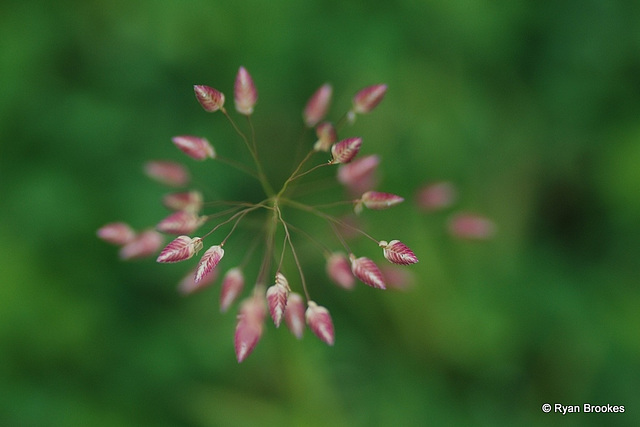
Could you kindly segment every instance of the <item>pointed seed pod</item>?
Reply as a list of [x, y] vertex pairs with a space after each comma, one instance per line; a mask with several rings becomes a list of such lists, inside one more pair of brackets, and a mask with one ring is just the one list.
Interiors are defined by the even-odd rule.
[[276, 275], [276, 279], [275, 284], [267, 289], [266, 296], [267, 301], [270, 313], [276, 327], [279, 327], [285, 312], [290, 291], [288, 283], [284, 275], [279, 272]]
[[328, 345], [333, 346], [335, 337], [334, 328], [331, 317], [328, 311], [325, 307], [319, 306], [313, 301], [308, 301], [308, 307], [305, 313], [306, 321], [310, 328], [314, 333], [314, 334]]
[[376, 107], [382, 100], [387, 90], [387, 84], [378, 84], [376, 85], [368, 86], [357, 92], [353, 99], [353, 111], [358, 114], [368, 113]]
[[332, 123], [328, 122], [322, 122], [316, 126], [316, 135], [318, 139], [314, 145], [313, 149], [316, 151], [328, 152], [333, 144], [337, 139], [337, 132]]
[[234, 98], [236, 110], [240, 113], [247, 116], [251, 115], [258, 98], [257, 90], [250, 75], [244, 67], [240, 67], [237, 74], [234, 87]]
[[185, 211], [194, 213], [198, 213], [202, 209], [203, 197], [199, 191], [188, 191], [190, 192], [174, 193], [165, 195], [162, 200], [163, 205], [169, 209], [176, 211]]
[[238, 322], [236, 328], [234, 339], [234, 347], [238, 363], [241, 363], [254, 349], [262, 335], [264, 319], [266, 315], [264, 304], [264, 297], [260, 296], [254, 291], [254, 295], [244, 300], [241, 305], [238, 316]]
[[206, 217], [200, 217], [195, 213], [187, 211], [178, 211], [171, 214], [160, 222], [156, 227], [157, 230], [165, 233], [176, 234], [190, 234], [202, 225], [206, 219]]
[[307, 103], [303, 113], [304, 120], [307, 127], [313, 127], [324, 118], [328, 110], [332, 95], [332, 87], [330, 84], [326, 83], [317, 90], [311, 97]]
[[124, 260], [143, 258], [150, 256], [159, 250], [163, 244], [164, 240], [163, 236], [155, 230], [147, 230], [138, 234], [130, 241], [120, 248], [119, 257]]
[[355, 278], [351, 270], [349, 261], [343, 253], [332, 253], [327, 260], [326, 270], [328, 275], [333, 282], [345, 289], [350, 290], [354, 288], [355, 282]]
[[192, 238], [184, 235], [178, 237], [169, 243], [160, 253], [156, 261], [160, 263], [171, 263], [183, 261], [191, 258], [203, 247], [202, 240], [198, 237]]
[[450, 234], [457, 238], [469, 240], [486, 240], [491, 238], [495, 235], [496, 229], [495, 223], [486, 217], [475, 214], [467, 213], [462, 213], [453, 216], [449, 221], [448, 226]]
[[252, 322], [241, 319], [238, 320], [234, 337], [234, 345], [236, 356], [238, 363], [243, 362], [253, 351], [261, 337], [263, 330], [263, 324], [256, 322]]
[[376, 182], [375, 171], [380, 162], [380, 157], [377, 155], [369, 155], [354, 160], [347, 164], [340, 165], [338, 169], [337, 178], [339, 182], [349, 189], [352, 194], [360, 194], [375, 187]]
[[144, 169], [147, 176], [163, 184], [174, 187], [181, 187], [186, 185], [190, 179], [189, 174], [185, 168], [181, 164], [169, 161], [150, 161], [145, 164]]
[[416, 193], [416, 203], [419, 208], [426, 211], [434, 211], [443, 209], [451, 206], [455, 202], [457, 195], [456, 189], [452, 182], [443, 181], [430, 184], [423, 187]]
[[367, 208], [377, 210], [387, 209], [404, 201], [404, 198], [390, 193], [377, 192], [373, 191], [368, 191], [362, 195], [360, 200]]
[[215, 89], [208, 86], [202, 85], [194, 85], [194, 90], [196, 97], [198, 101], [205, 111], [210, 112], [214, 112], [218, 110], [224, 110], [224, 106], [225, 98], [224, 94]]
[[101, 239], [109, 243], [117, 245], [123, 245], [133, 240], [135, 236], [135, 232], [128, 224], [121, 222], [113, 222], [105, 225], [97, 230], [97, 236]]
[[353, 273], [359, 280], [372, 287], [380, 289], [385, 289], [386, 287], [382, 273], [375, 263], [371, 259], [364, 257], [357, 258], [352, 254], [350, 255], [351, 265], [351, 269]]
[[285, 322], [288, 328], [297, 339], [301, 339], [303, 336], [305, 325], [305, 308], [302, 296], [294, 292], [289, 294], [288, 302], [284, 314]]
[[224, 255], [224, 249], [219, 245], [214, 245], [209, 248], [203, 255], [197, 267], [194, 281], [198, 283], [208, 274], [215, 268]]
[[418, 262], [418, 259], [412, 250], [400, 241], [396, 240], [392, 240], [391, 242], [381, 241], [379, 242], [379, 246], [383, 248], [383, 253], [385, 258], [392, 263], [402, 265], [410, 265]]
[[220, 297], [220, 309], [222, 313], [226, 312], [231, 305], [242, 291], [245, 282], [242, 270], [238, 267], [234, 267], [227, 271], [222, 282]]
[[357, 137], [352, 138], [348, 138], [336, 143], [331, 147], [331, 151], [333, 158], [331, 162], [335, 164], [342, 164], [349, 163], [358, 153], [360, 149], [362, 142], [361, 138]]
[[360, 215], [363, 210], [363, 204], [361, 200], [356, 200], [354, 203], [354, 212], [356, 215]]
[[187, 136], [177, 136], [172, 138], [172, 142], [183, 152], [187, 155], [196, 160], [203, 160], [207, 158], [215, 158], [216, 154], [214, 148], [206, 138], [186, 135]]

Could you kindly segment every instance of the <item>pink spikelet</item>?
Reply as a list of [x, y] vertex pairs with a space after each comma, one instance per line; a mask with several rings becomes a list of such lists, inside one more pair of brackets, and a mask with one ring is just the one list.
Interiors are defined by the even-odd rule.
[[196, 97], [198, 101], [205, 111], [210, 112], [214, 112], [218, 110], [224, 110], [224, 106], [225, 98], [224, 94], [215, 89], [208, 86], [202, 85], [194, 85], [194, 90]]
[[173, 187], [181, 187], [187, 185], [190, 179], [188, 171], [179, 163], [168, 161], [150, 161], [145, 164], [144, 170], [147, 176], [163, 184]]
[[348, 138], [336, 143], [331, 147], [331, 151], [333, 158], [331, 162], [335, 164], [342, 164], [349, 163], [358, 153], [360, 149], [362, 142], [361, 138], [357, 137], [352, 138]]
[[190, 157], [196, 160], [204, 160], [207, 158], [215, 158], [216, 154], [214, 148], [206, 138], [191, 136], [177, 136], [172, 138], [172, 142], [183, 152]]
[[353, 289], [355, 284], [355, 278], [351, 270], [349, 261], [343, 253], [333, 253], [328, 258], [326, 267], [327, 273], [333, 282], [345, 289]]
[[378, 289], [386, 289], [384, 278], [380, 270], [377, 266], [371, 259], [364, 257], [357, 258], [352, 254], [350, 255], [351, 265], [351, 269], [354, 275], [365, 284]]
[[236, 110], [240, 113], [247, 116], [251, 115], [258, 98], [256, 87], [250, 75], [244, 67], [240, 67], [237, 74], [234, 87], [234, 98]]
[[220, 309], [222, 313], [226, 312], [236, 299], [244, 287], [245, 280], [242, 271], [239, 267], [234, 267], [227, 271], [222, 282], [222, 287], [220, 295]]
[[155, 230], [147, 230], [137, 235], [130, 241], [128, 243], [121, 247], [119, 254], [120, 258], [124, 260], [143, 258], [150, 256], [159, 250], [163, 244], [164, 240], [163, 236]]
[[347, 164], [340, 165], [338, 169], [337, 180], [350, 190], [351, 194], [360, 194], [375, 187], [376, 183], [375, 171], [380, 162], [380, 157], [377, 155], [369, 155], [354, 160]]
[[315, 143], [313, 148], [315, 151], [319, 151], [328, 152], [333, 144], [337, 139], [337, 132], [335, 128], [332, 123], [328, 122], [322, 122], [316, 126], [316, 135], [318, 139]]
[[156, 261], [160, 263], [171, 263], [183, 261], [191, 258], [203, 247], [202, 240], [198, 237], [192, 238], [184, 235], [178, 237], [169, 243], [160, 253]]
[[380, 210], [389, 208], [398, 204], [404, 201], [402, 197], [394, 194], [372, 191], [368, 191], [362, 195], [360, 200], [367, 208], [375, 210]]
[[203, 255], [197, 267], [194, 281], [198, 283], [208, 274], [215, 268], [224, 255], [224, 249], [219, 245], [214, 245], [209, 248]]
[[303, 337], [305, 326], [305, 308], [302, 296], [297, 293], [293, 292], [289, 294], [288, 302], [284, 314], [285, 322], [288, 328], [297, 339], [301, 339]]
[[383, 248], [383, 253], [385, 258], [392, 263], [402, 265], [410, 265], [418, 262], [418, 259], [412, 250], [400, 241], [396, 240], [392, 240], [391, 242], [381, 241], [379, 242], [379, 246]]
[[448, 225], [449, 233], [456, 238], [470, 240], [487, 240], [491, 238], [495, 235], [496, 229], [494, 222], [487, 218], [476, 214], [466, 213], [460, 213], [451, 218]]
[[333, 322], [328, 311], [325, 307], [319, 306], [313, 301], [309, 301], [305, 315], [307, 323], [316, 336], [329, 345], [333, 347], [335, 338]]
[[387, 90], [387, 84], [378, 84], [376, 85], [368, 86], [357, 92], [353, 99], [353, 111], [358, 114], [368, 113], [374, 109], [382, 100]]
[[290, 291], [287, 279], [279, 271], [276, 275], [276, 279], [275, 284], [268, 288], [266, 293], [266, 297], [270, 314], [276, 327], [279, 327], [285, 312]]
[[262, 335], [264, 321], [266, 314], [264, 298], [254, 291], [254, 295], [243, 301], [240, 308], [234, 339], [234, 344], [236, 356], [239, 364], [245, 360], [254, 349]]
[[404, 268], [388, 264], [381, 267], [381, 270], [384, 276], [387, 287], [402, 291], [409, 290], [415, 283], [415, 275], [411, 272]]
[[202, 225], [206, 217], [200, 217], [192, 212], [186, 211], [178, 211], [171, 214], [160, 222], [156, 227], [158, 231], [171, 234], [190, 234]]
[[116, 222], [107, 224], [97, 230], [97, 236], [101, 239], [109, 243], [117, 245], [123, 245], [131, 241], [135, 238], [135, 232], [128, 224], [121, 222]]
[[178, 285], [178, 291], [181, 295], [186, 296], [194, 293], [204, 289], [213, 284], [217, 277], [217, 271], [218, 270], [214, 269], [197, 283], [195, 281], [195, 271], [191, 271], [186, 275], [183, 278]]
[[162, 198], [163, 205], [169, 209], [176, 211], [184, 211], [197, 213], [202, 209], [203, 197], [199, 191], [193, 191], [167, 194]]
[[418, 207], [425, 211], [434, 211], [443, 209], [451, 206], [456, 201], [457, 194], [455, 186], [450, 182], [443, 181], [430, 184], [423, 187], [416, 193], [416, 203]]
[[303, 113], [303, 117], [306, 125], [311, 128], [321, 121], [325, 116], [328, 110], [332, 95], [332, 87], [330, 84], [326, 83], [317, 90], [311, 97], [307, 103]]

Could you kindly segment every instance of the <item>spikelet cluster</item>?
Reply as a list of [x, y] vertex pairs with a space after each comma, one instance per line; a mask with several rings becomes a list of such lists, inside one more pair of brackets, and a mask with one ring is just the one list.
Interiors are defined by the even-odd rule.
[[[222, 121], [227, 120], [248, 152], [250, 161], [230, 161], [218, 155], [208, 138], [201, 135], [179, 135], [171, 139], [176, 148], [187, 157], [186, 161], [211, 162], [211, 167], [233, 167], [246, 174], [264, 193], [264, 200], [233, 202], [205, 200], [200, 189], [190, 188], [191, 172], [182, 162], [154, 160], [147, 163], [143, 169], [150, 178], [175, 189], [162, 198], [162, 203], [171, 213], [157, 219], [154, 227], [138, 232], [124, 222], [109, 223], [98, 230], [98, 237], [120, 247], [120, 258], [129, 259], [155, 256], [158, 263], [192, 262], [188, 274], [178, 283], [178, 292], [188, 296], [211, 285], [220, 277], [220, 310], [225, 313], [237, 304], [237, 321], [234, 339], [235, 356], [240, 363], [253, 352], [261, 338], [269, 316], [277, 329], [283, 322], [296, 338], [301, 339], [307, 327], [325, 344], [335, 345], [335, 329], [329, 310], [318, 303], [322, 298], [322, 286], [330, 282], [345, 289], [353, 289], [359, 282], [377, 290], [387, 288], [387, 278], [379, 263], [384, 262], [404, 266], [418, 262], [417, 256], [406, 244], [398, 240], [380, 240], [366, 233], [357, 222], [364, 209], [375, 211], [392, 208], [405, 201], [401, 195], [377, 190], [376, 170], [382, 160], [375, 154], [359, 155], [366, 144], [360, 136], [339, 137], [346, 127], [354, 124], [357, 116], [371, 113], [382, 101], [387, 91], [386, 84], [370, 85], [356, 92], [352, 99], [352, 104], [336, 122], [327, 120], [333, 94], [333, 86], [326, 82], [316, 90], [302, 109], [302, 124], [306, 155], [292, 170], [288, 178], [280, 186], [274, 186], [264, 172], [258, 139], [251, 119], [258, 101], [258, 91], [252, 77], [244, 67], [240, 67], [233, 84], [235, 111], [247, 120], [246, 128], [239, 126], [225, 107], [225, 94], [219, 90], [205, 85], [194, 85], [195, 98], [205, 112]], [[336, 185], [328, 191], [338, 199], [331, 206], [307, 204], [295, 197], [314, 171], [333, 167]], [[298, 211], [326, 225], [327, 235], [313, 236], [291, 220], [289, 214]], [[263, 226], [252, 232], [256, 240], [248, 244], [242, 239], [235, 244], [236, 230], [249, 226], [249, 217], [262, 219]], [[324, 259], [327, 280], [305, 280], [305, 264]], [[355, 255], [346, 242], [354, 235], [371, 241], [372, 253]], [[316, 258], [303, 257], [296, 246], [306, 240], [319, 251]], [[245, 258], [240, 264], [227, 265], [224, 258], [226, 242], [235, 242], [226, 249], [235, 254], [234, 259]], [[336, 206], [344, 211], [338, 216], [334, 213]]]

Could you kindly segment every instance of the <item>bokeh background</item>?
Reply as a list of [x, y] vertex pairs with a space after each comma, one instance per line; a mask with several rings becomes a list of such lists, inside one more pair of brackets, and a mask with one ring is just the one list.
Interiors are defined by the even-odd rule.
[[[0, 6], [0, 420], [2, 426], [199, 426], [578, 425], [637, 425], [640, 421], [640, 275], [638, 259], [640, 244], [640, 4], [634, 0], [527, 1], [523, 0], [261, 1], [4, 0]], [[312, 295], [331, 310], [336, 328], [336, 346], [330, 349], [308, 332], [301, 342], [270, 324], [253, 354], [239, 366], [233, 352], [234, 313], [219, 314], [217, 286], [185, 299], [175, 292], [185, 266], [159, 266], [152, 260], [120, 263], [116, 249], [96, 239], [95, 230], [106, 222], [123, 219], [139, 229], [153, 224], [166, 215], [158, 200], [167, 191], [143, 176], [142, 163], [151, 158], [184, 160], [169, 139], [178, 134], [206, 135], [220, 152], [232, 157], [243, 148], [221, 116], [206, 115], [193, 99], [192, 84], [209, 84], [231, 96], [233, 80], [240, 64], [251, 72], [261, 94], [255, 117], [257, 133], [275, 175], [290, 167], [291, 144], [301, 132], [301, 109], [312, 92], [326, 81], [334, 86], [333, 118], [348, 108], [352, 94], [365, 85], [384, 82], [390, 86], [385, 100], [371, 115], [361, 117], [350, 132], [364, 137], [363, 153], [381, 154], [382, 189], [404, 195], [408, 202], [392, 211], [364, 215], [381, 239], [400, 238], [415, 250], [421, 261], [410, 269], [416, 280], [410, 292], [382, 292], [360, 285], [353, 293], [337, 289], [324, 278], [321, 258], [306, 261]], [[493, 218], [499, 232], [488, 242], [461, 242], [446, 235], [447, 216], [463, 209]], [[451, 210], [430, 214], [416, 210], [412, 198], [422, 185], [442, 178], [456, 183], [460, 198]], [[249, 191], [232, 173], [208, 164], [194, 165], [209, 191], [237, 201]], [[543, 414], [540, 406], [544, 403], [625, 405], [625, 414]], [[228, 266], [242, 257], [228, 251]]]

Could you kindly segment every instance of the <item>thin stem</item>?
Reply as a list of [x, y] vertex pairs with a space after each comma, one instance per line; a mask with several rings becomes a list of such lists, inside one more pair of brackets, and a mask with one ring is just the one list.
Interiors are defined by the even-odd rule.
[[330, 161], [326, 163], [322, 163], [318, 165], [317, 165], [310, 169], [291, 178], [291, 181], [298, 179], [303, 176], [308, 174], [321, 167], [328, 166], [332, 164], [334, 164]]
[[327, 257], [333, 252], [325, 245], [321, 242], [313, 238], [310, 234], [298, 227], [288, 222], [287, 223], [288, 228], [298, 233], [304, 235], [310, 242], [317, 246], [322, 253]]
[[294, 158], [297, 162], [297, 160], [300, 156], [301, 152], [304, 147], [304, 138], [307, 132], [310, 128], [309, 128], [305, 125], [304, 125], [298, 137], [298, 139], [296, 145], [296, 153]]
[[296, 186], [288, 189], [287, 197], [296, 199], [314, 194], [330, 192], [333, 194], [335, 191], [337, 186], [335, 176], [324, 176], [311, 180], [307, 180], [303, 186]]
[[287, 180], [286, 180], [281, 189], [278, 193], [276, 197], [279, 197], [286, 191], [288, 184], [298, 177], [296, 177], [296, 175], [304, 164], [305, 163], [310, 159], [314, 152], [315, 151], [311, 150], [298, 165], [294, 171], [291, 174]]
[[[239, 221], [241, 219], [250, 212], [259, 208], [267, 208], [264, 204], [260, 203], [252, 206], [241, 211], [236, 213], [226, 220], [212, 228], [211, 230], [201, 237], [202, 240], [214, 232], [219, 228], [224, 225], [232, 221], [240, 215], [240, 218], [233, 227], [231, 231], [235, 230], [235, 229]], [[229, 235], [221, 242], [221, 247], [227, 239], [228, 239]]]
[[292, 252], [293, 257], [299, 272], [303, 289], [307, 300], [310, 300], [310, 296], [307, 288], [306, 283], [300, 262], [292, 242], [288, 227], [285, 221], [283, 220], [281, 212], [278, 206], [276, 204], [275, 208], [277, 212], [279, 220], [282, 223], [286, 238], [288, 242]]
[[359, 200], [342, 200], [344, 201], [339, 201], [331, 203], [325, 204], [314, 205], [313, 208], [329, 208], [338, 206], [342, 206], [348, 204], [353, 204]]
[[320, 217], [337, 225], [351, 229], [363, 235], [373, 241], [377, 243], [380, 242], [359, 228], [351, 225], [345, 222], [341, 221], [334, 217], [330, 215], [318, 210], [313, 207], [304, 204], [288, 199], [281, 199], [281, 202], [288, 205], [301, 210], [306, 211]]
[[351, 114], [352, 110], [349, 110], [341, 116], [335, 127], [336, 128], [336, 132], [338, 132], [342, 129], [345, 124], [350, 123], [349, 118]]
[[257, 173], [246, 166], [240, 163], [230, 159], [217, 155], [215, 159], [219, 161], [235, 168], [259, 180], [260, 179]]
[[[232, 213], [237, 211], [243, 207], [251, 208], [257, 205], [256, 204], [247, 202], [217, 201], [219, 202], [214, 202], [210, 205], [230, 205], [234, 206], [223, 211], [212, 214], [206, 215], [206, 219], [209, 220], [224, 216]], [[264, 207], [265, 201], [263, 201], [257, 204]]]
[[258, 155], [257, 145], [256, 142], [255, 131], [252, 120], [250, 115], [247, 115], [247, 120], [251, 133], [251, 141], [253, 149], [256, 155], [256, 157], [260, 157]]
[[220, 246], [224, 246], [227, 240], [235, 230], [237, 227], [239, 223], [249, 211], [250, 210], [244, 210], [243, 212], [238, 215], [239, 216], [238, 218], [225, 238], [221, 241]]
[[330, 162], [328, 163], [324, 163], [317, 165], [306, 171], [297, 175], [291, 177], [287, 180], [278, 194], [277, 197], [279, 197], [283, 194], [287, 187], [289, 183], [297, 179], [301, 178], [301, 177], [310, 173], [319, 168], [325, 166], [333, 164]]
[[265, 253], [263, 258], [258, 276], [256, 280], [256, 284], [263, 284], [271, 262], [274, 244], [275, 232], [277, 228], [277, 212], [274, 210], [271, 221], [267, 222], [266, 238], [264, 239], [266, 240], [265, 247], [266, 245]]
[[[229, 114], [224, 109], [223, 111], [224, 115], [229, 121], [236, 132], [242, 139], [251, 155], [257, 170], [258, 179], [265, 192], [265, 194], [269, 197], [273, 196], [275, 193], [271, 185], [267, 179], [262, 167], [261, 163], [257, 156], [257, 150], [254, 149], [244, 133], [240, 130]], [[255, 137], [254, 139], [254, 146], [255, 144]]]
[[237, 211], [242, 208], [240, 207], [242, 206], [237, 206], [230, 208], [220, 212], [213, 214], [206, 215], [206, 219], [207, 221], [230, 214]]
[[226, 118], [227, 118], [238, 135], [241, 137], [250, 153], [255, 157], [255, 153], [250, 144], [246, 136], [239, 128], [235, 122], [231, 117], [226, 111], [227, 110], [223, 110], [223, 112]]
[[248, 202], [244, 201], [238, 201], [218, 200], [210, 202], [205, 202], [204, 205], [208, 207], [218, 206], [223, 205], [238, 207], [253, 207], [257, 205], [264, 207], [266, 207], [266, 203], [269, 199], [265, 199], [257, 203]]
[[351, 253], [351, 251], [348, 245], [341, 234], [340, 234], [338, 229], [337, 229], [335, 224], [331, 223], [330, 224], [330, 225], [335, 234], [345, 249], [347, 253]]
[[249, 248], [244, 255], [243, 259], [240, 264], [238, 268], [243, 268], [247, 265], [251, 258], [254, 252], [257, 247], [259, 242], [260, 234], [255, 234], [253, 239], [250, 244]]
[[282, 250], [279, 263], [278, 266], [278, 271], [280, 271], [282, 267], [285, 253], [287, 240], [286, 232], [285, 234], [285, 238], [284, 238]]

